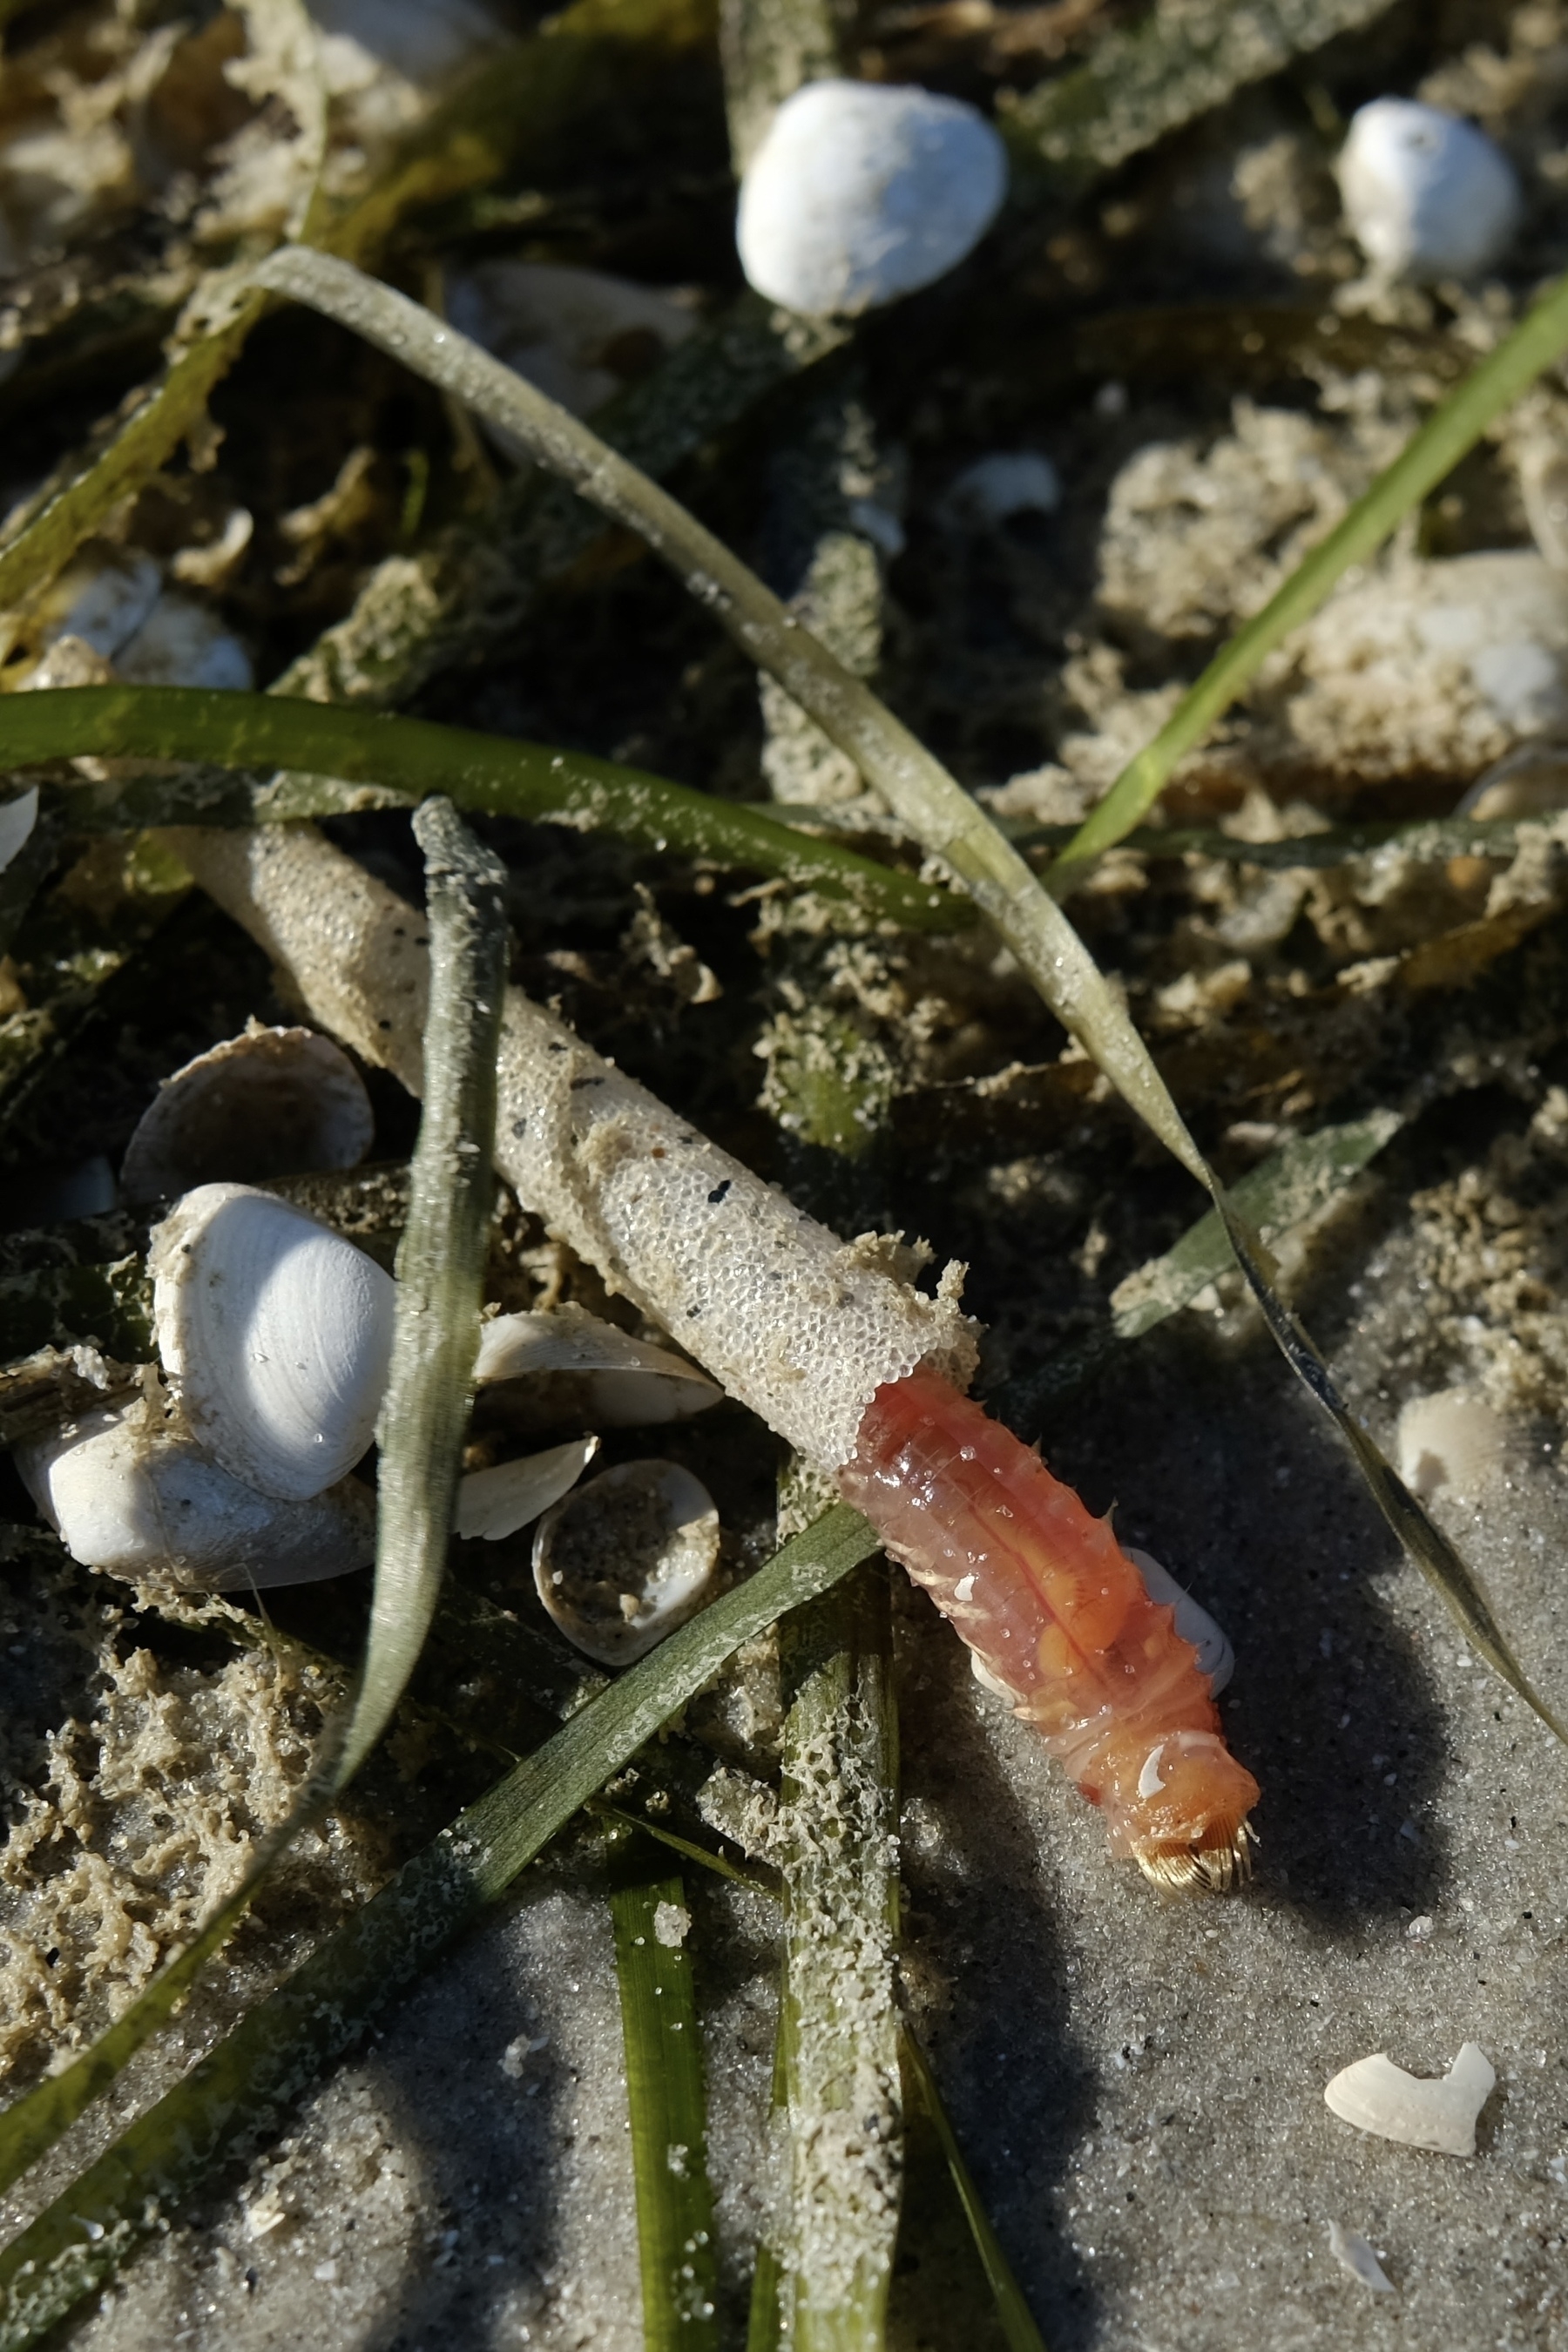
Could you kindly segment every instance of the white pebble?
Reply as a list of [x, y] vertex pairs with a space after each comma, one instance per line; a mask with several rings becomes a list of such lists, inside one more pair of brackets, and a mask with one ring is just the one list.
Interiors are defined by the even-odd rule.
[[746, 170], [740, 194], [737, 240], [745, 277], [760, 293], [789, 309], [816, 315], [860, 313], [930, 284], [956, 266], [974, 247], [999, 211], [1006, 187], [1006, 152], [995, 130], [974, 108], [918, 89], [823, 79], [805, 86], [784, 102]]
[[1334, 2259], [1346, 2273], [1370, 2290], [1378, 2293], [1394, 2293], [1393, 2284], [1384, 2273], [1373, 2248], [1358, 2232], [1344, 2228], [1336, 2221], [1331, 2221], [1328, 2231], [1330, 2248]]
[[1473, 1496], [1484, 1485], [1501, 1457], [1505, 1427], [1498, 1415], [1477, 1394], [1457, 1388], [1410, 1400], [1401, 1411], [1397, 1440], [1400, 1475], [1414, 1495], [1425, 1502], [1441, 1489], [1460, 1496]]
[[1325, 2087], [1325, 2102], [1335, 2115], [1364, 2132], [1407, 2145], [1462, 2157], [1474, 2156], [1476, 2123], [1496, 2083], [1495, 2072], [1477, 2044], [1467, 2041], [1447, 2074], [1440, 2079], [1415, 2078], [1393, 2063], [1384, 2053], [1368, 2056], [1342, 2070]]
[[997, 524], [1026, 513], [1053, 513], [1061, 502], [1061, 483], [1058, 470], [1047, 458], [1036, 451], [990, 453], [962, 470], [950, 486], [942, 506], [954, 521], [971, 526]]
[[1355, 115], [1339, 161], [1340, 184], [1349, 225], [1371, 262], [1387, 275], [1426, 280], [1476, 276], [1498, 262], [1515, 234], [1521, 208], [1520, 185], [1512, 165], [1492, 141], [1472, 124], [1416, 101], [1384, 97], [1363, 108]]

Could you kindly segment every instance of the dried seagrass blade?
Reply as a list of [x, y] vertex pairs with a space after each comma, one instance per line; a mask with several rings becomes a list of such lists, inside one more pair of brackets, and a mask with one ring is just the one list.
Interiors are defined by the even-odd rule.
[[[1286, 1359], [1339, 1427], [1381, 1510], [1424, 1574], [1434, 1577], [1479, 1652], [1560, 1737], [1564, 1735], [1506, 1648], [1458, 1555], [1426, 1517], [1342, 1401], [1316, 1347], [1271, 1289], [1266, 1253], [1235, 1211], [1184, 1123], [1148, 1048], [1068, 918], [987, 815], [931, 752], [781, 604], [762, 582], [683, 507], [566, 411], [412, 301], [328, 256], [287, 246], [260, 265], [255, 282], [303, 301], [361, 335], [509, 433], [606, 515], [637, 532], [759, 666], [769, 671], [883, 796], [931, 854], [943, 859], [1013, 950], [1047, 1004], [1161, 1140], [1212, 1196], [1242, 1270]], [[1484, 415], [1471, 416], [1463, 385], [1446, 406], [1479, 430], [1500, 403], [1538, 373], [1568, 335], [1568, 281], [1549, 297], [1504, 348], [1515, 353], [1508, 368], [1489, 361]]]

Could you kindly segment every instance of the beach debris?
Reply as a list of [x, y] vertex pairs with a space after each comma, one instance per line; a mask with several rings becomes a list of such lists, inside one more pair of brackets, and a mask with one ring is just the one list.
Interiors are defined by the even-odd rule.
[[556, 1625], [576, 1647], [601, 1664], [615, 1666], [633, 1663], [693, 1614], [710, 1595], [720, 1559], [718, 1511], [707, 1489], [692, 1474], [672, 1462], [652, 1459], [627, 1464], [605, 1472], [557, 1504], [540, 1522], [533, 1543], [533, 1573], [540, 1598]]
[[760, 293], [786, 308], [813, 315], [858, 314], [929, 285], [963, 261], [994, 221], [1006, 191], [1007, 165], [1003, 141], [983, 115], [963, 101], [916, 89], [828, 79], [809, 82], [783, 103], [742, 178], [736, 236], [746, 278]]
[[39, 792], [37, 786], [32, 786], [0, 805], [0, 873], [4, 872], [14, 861], [33, 834], [39, 810]]
[[1514, 236], [1522, 211], [1520, 184], [1512, 164], [1496, 143], [1472, 123], [1418, 101], [1385, 96], [1358, 110], [1339, 159], [1340, 185], [1350, 226], [1374, 268], [1386, 276], [1425, 280], [1478, 276], [1500, 260]]
[[1477, 2044], [1467, 2040], [1446, 2075], [1434, 2079], [1413, 2077], [1381, 2053], [1358, 2060], [1337, 2074], [1325, 2087], [1324, 2099], [1333, 2114], [1364, 2132], [1407, 2145], [1460, 2157], [1474, 2156], [1477, 2120], [1496, 2083], [1495, 2072]]
[[1557, 814], [1568, 806], [1568, 748], [1557, 741], [1523, 744], [1488, 769], [1458, 801], [1455, 814], [1479, 822], [1535, 819]]
[[374, 1137], [374, 1118], [368, 1095], [353, 1064], [333, 1041], [303, 1027], [266, 1027], [252, 1020], [243, 1032], [195, 1057], [166, 1079], [133, 1132], [120, 1174], [122, 1195], [132, 1203], [174, 1197], [214, 1181], [245, 1181], [353, 1167], [363, 1159]]
[[262, 1494], [220, 1467], [194, 1438], [175, 1406], [141, 1396], [132, 1402], [85, 1417], [50, 1438], [17, 1446], [15, 1458], [27, 1489], [72, 1556], [86, 1566], [132, 1578], [172, 1575], [180, 1584], [226, 1591], [311, 1581], [364, 1567], [374, 1554], [375, 1498], [370, 1488], [345, 1477], [302, 1500]]
[[500, 1540], [533, 1522], [570, 1491], [600, 1448], [597, 1435], [589, 1435], [522, 1458], [463, 1475], [458, 1488], [456, 1534], [467, 1539]]
[[517, 1313], [497, 1317], [483, 1326], [475, 1372], [476, 1383], [484, 1389], [487, 1412], [528, 1419], [579, 1417], [597, 1427], [639, 1426], [680, 1419], [705, 1410], [721, 1400], [723, 1391], [699, 1369], [668, 1350], [642, 1342], [569, 1302], [548, 1313]]
[[1384, 2271], [1375, 2252], [1364, 2237], [1344, 2227], [1336, 2220], [1331, 2220], [1328, 2226], [1329, 2246], [1333, 2258], [1346, 2273], [1374, 2293], [1394, 2293], [1394, 2285]]
[[388, 1372], [395, 1284], [366, 1254], [302, 1213], [267, 1193], [238, 1184], [215, 1182], [187, 1193], [153, 1234], [148, 1261], [153, 1282], [154, 1323], [160, 1353], [194, 1434], [231, 1477], [280, 1499], [305, 1500], [341, 1480], [370, 1447]]
[[1414, 1494], [1426, 1502], [1441, 1490], [1469, 1498], [1483, 1486], [1500, 1461], [1505, 1437], [1504, 1423], [1481, 1397], [1462, 1388], [1453, 1388], [1407, 1401], [1401, 1412], [1398, 1425], [1398, 1465], [1401, 1476]]

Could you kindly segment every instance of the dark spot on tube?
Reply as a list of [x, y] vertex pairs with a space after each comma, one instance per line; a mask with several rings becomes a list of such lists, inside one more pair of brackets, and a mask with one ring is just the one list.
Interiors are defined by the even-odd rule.
[[707, 1196], [710, 1205], [717, 1205], [722, 1202], [731, 1187], [732, 1180], [725, 1179]]

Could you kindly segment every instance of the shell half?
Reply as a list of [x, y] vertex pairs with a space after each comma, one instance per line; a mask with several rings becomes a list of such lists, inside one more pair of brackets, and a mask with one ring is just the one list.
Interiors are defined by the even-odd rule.
[[28, 1490], [73, 1557], [84, 1565], [128, 1577], [169, 1576], [180, 1584], [205, 1590], [244, 1590], [316, 1580], [363, 1567], [374, 1556], [375, 1499], [370, 1489], [349, 1478], [306, 1502], [282, 1502], [245, 1486], [214, 1464], [177, 1421], [169, 1422], [141, 1400], [92, 1415], [49, 1440], [17, 1447], [15, 1459]]
[[[490, 1391], [486, 1405], [507, 1419], [572, 1418], [605, 1427], [637, 1426], [676, 1420], [705, 1410], [721, 1398], [723, 1391], [701, 1371], [673, 1353], [641, 1341], [571, 1304], [549, 1313], [513, 1313], [484, 1324], [475, 1373], [476, 1383]], [[496, 1393], [515, 1381], [529, 1384], [513, 1398]]]
[[354, 1245], [268, 1194], [237, 1185], [214, 1183], [186, 1195], [154, 1232], [150, 1248], [154, 1327], [164, 1368], [174, 1382], [192, 1433], [232, 1477], [279, 1499], [304, 1500], [336, 1484], [369, 1448], [388, 1374], [396, 1286], [386, 1273]]
[[720, 1531], [717, 1509], [706, 1488], [689, 1471], [668, 1461], [647, 1459], [613, 1468], [561, 1501], [540, 1522], [532, 1546], [535, 1584], [547, 1612], [574, 1646], [605, 1665], [625, 1665], [643, 1655], [700, 1608], [711, 1591], [719, 1562]]
[[196, 1057], [165, 1080], [132, 1134], [121, 1169], [121, 1193], [131, 1202], [172, 1198], [209, 1181], [264, 1178], [353, 1167], [364, 1157], [374, 1137], [374, 1114], [363, 1083], [347, 1056], [332, 1041], [305, 1028], [268, 1028], [256, 1024]]
[[499, 1540], [531, 1524], [571, 1490], [599, 1449], [598, 1437], [587, 1436], [531, 1455], [465, 1475], [458, 1483], [455, 1532], [462, 1538]]

